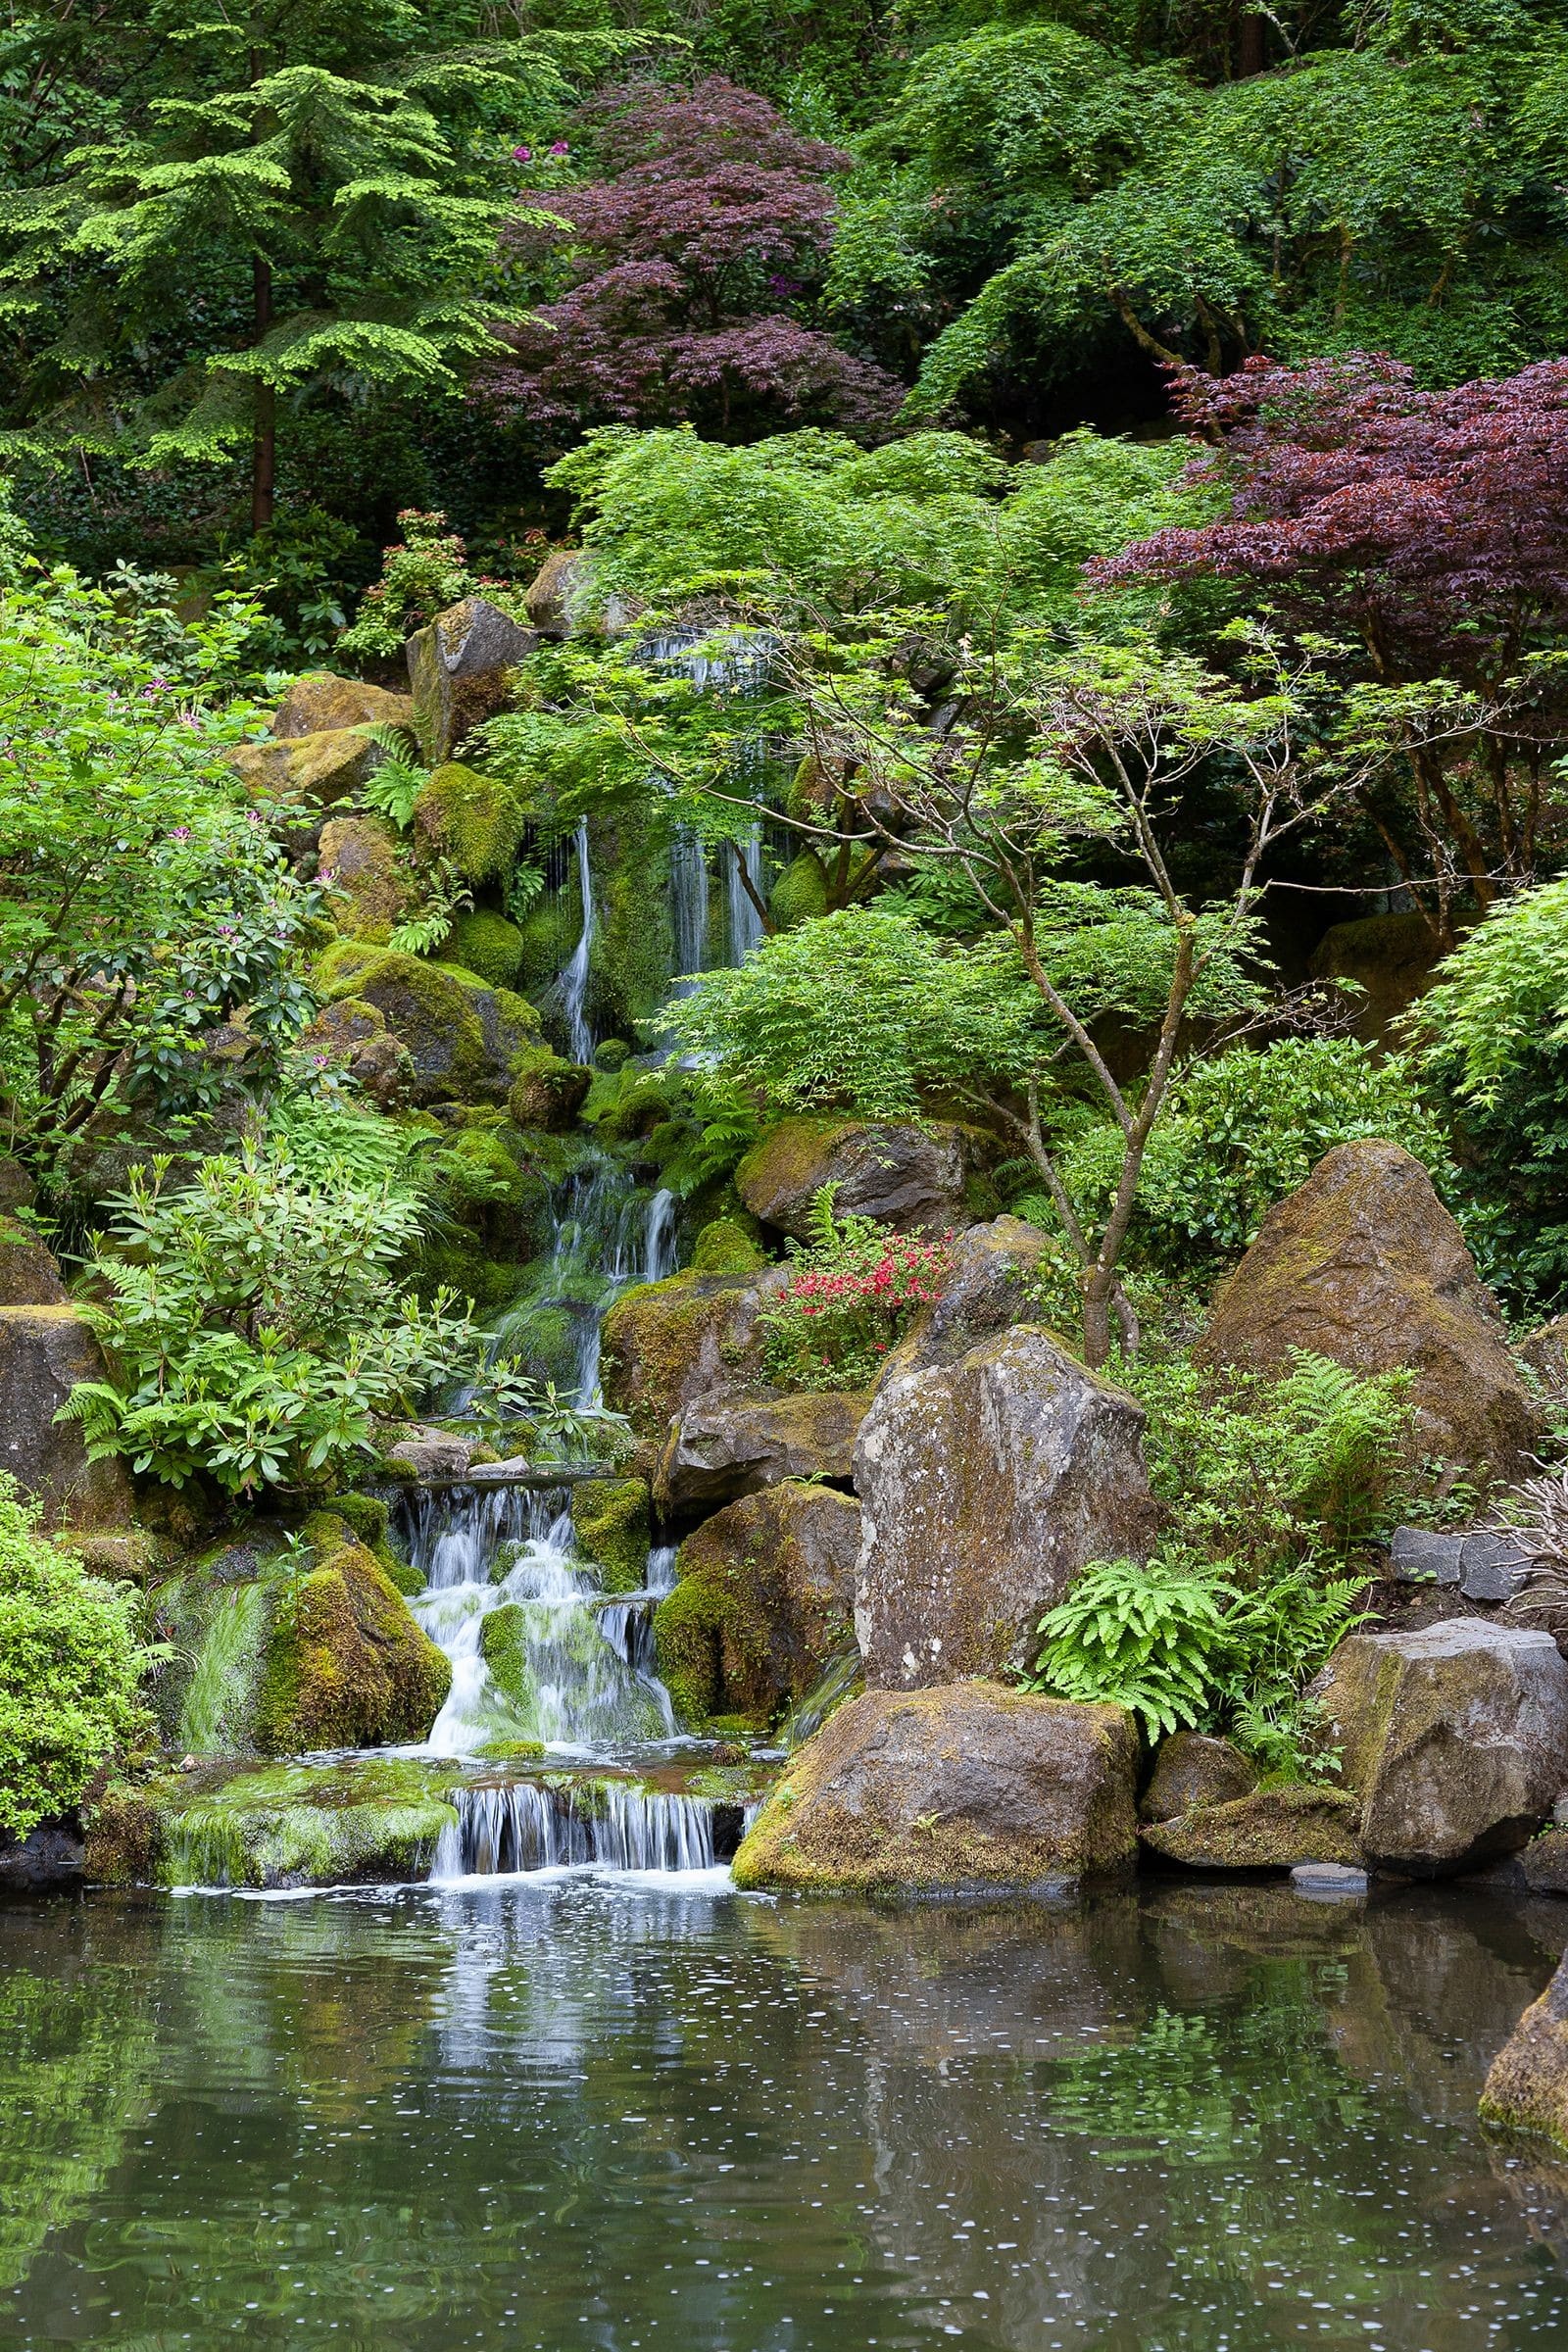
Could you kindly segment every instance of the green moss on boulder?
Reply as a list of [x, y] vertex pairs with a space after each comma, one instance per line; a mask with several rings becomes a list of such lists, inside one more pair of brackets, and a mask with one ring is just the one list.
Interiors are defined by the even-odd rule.
[[827, 912], [829, 893], [826, 869], [819, 855], [808, 849], [798, 855], [777, 879], [768, 900], [769, 915], [776, 929], [785, 930], [808, 920], [818, 918]]
[[429, 853], [446, 857], [465, 879], [474, 885], [504, 881], [511, 873], [524, 830], [525, 812], [509, 787], [466, 763], [450, 760], [435, 768], [415, 803], [413, 821], [416, 836]]
[[449, 1795], [452, 1768], [412, 1758], [348, 1759], [323, 1768], [294, 1763], [230, 1775], [171, 1776], [101, 1810], [88, 1836], [87, 1875], [100, 1882], [220, 1885], [269, 1888], [422, 1880], [428, 1873], [442, 1830], [457, 1823]]
[[702, 1273], [749, 1273], [761, 1269], [768, 1261], [744, 1221], [734, 1216], [720, 1216], [704, 1225], [696, 1237], [691, 1262], [692, 1270]]
[[774, 1269], [759, 1274], [708, 1274], [689, 1270], [628, 1292], [611, 1309], [604, 1323], [603, 1357], [606, 1401], [627, 1414], [637, 1435], [663, 1440], [673, 1417], [688, 1403], [711, 1390], [760, 1376], [757, 1312]]
[[523, 942], [519, 927], [498, 912], [482, 908], [459, 915], [442, 946], [443, 959], [471, 972], [491, 988], [514, 989], [519, 971]]
[[275, 1587], [265, 1667], [257, 1703], [256, 1736], [261, 1752], [280, 1755], [323, 1748], [374, 1746], [423, 1739], [451, 1687], [451, 1664], [412, 1617], [404, 1598], [368, 1549], [351, 1542], [287, 1588]]
[[326, 1004], [349, 998], [372, 1005], [407, 1051], [411, 1068], [410, 1097], [416, 1105], [448, 1102], [504, 1103], [521, 1056], [540, 1047], [538, 1016], [531, 1004], [509, 990], [488, 988], [477, 976], [455, 965], [430, 962], [387, 949], [344, 941], [326, 952], [316, 970], [317, 989]]
[[564, 1059], [548, 1047], [542, 1046], [517, 1057], [516, 1074], [508, 1099], [509, 1113], [519, 1128], [563, 1135], [571, 1128], [589, 1091], [592, 1073], [586, 1068]]
[[1218, 1870], [1288, 1869], [1301, 1863], [1322, 1862], [1358, 1866], [1365, 1860], [1359, 1838], [1360, 1800], [1341, 1789], [1303, 1785], [1262, 1790], [1222, 1803], [1198, 1805], [1172, 1820], [1145, 1824], [1138, 1833], [1150, 1850], [1192, 1868]]
[[578, 1547], [584, 1558], [600, 1566], [605, 1591], [615, 1593], [640, 1590], [645, 1582], [651, 1535], [651, 1508], [648, 1485], [639, 1478], [582, 1481], [572, 1490], [572, 1518]]

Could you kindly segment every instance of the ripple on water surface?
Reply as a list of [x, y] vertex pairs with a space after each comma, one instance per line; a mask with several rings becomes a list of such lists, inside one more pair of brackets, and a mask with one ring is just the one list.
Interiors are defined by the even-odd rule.
[[1367, 1908], [1309, 1904], [1281, 1886], [1173, 1886], [1064, 1908], [880, 1910], [740, 1900], [722, 1886], [564, 1878], [285, 1901], [96, 1899], [0, 1910], [0, 2342], [105, 2347], [339, 2345], [415, 2352], [477, 2345], [610, 2352], [848, 2352], [959, 2340], [981, 2352], [1084, 2346], [1243, 2352], [1293, 2344], [1427, 2352], [1568, 2343], [1568, 2196], [1549, 2163], [1489, 2146], [1473, 2117], [1483, 2068], [1556, 1961], [1568, 1910], [1415, 1890]]

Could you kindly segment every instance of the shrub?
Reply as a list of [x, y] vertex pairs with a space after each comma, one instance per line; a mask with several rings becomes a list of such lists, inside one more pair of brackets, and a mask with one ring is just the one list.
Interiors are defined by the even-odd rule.
[[[1261, 1050], [1237, 1050], [1192, 1064], [1174, 1086], [1172, 1107], [1152, 1138], [1142, 1172], [1131, 1243], [1139, 1258], [1163, 1272], [1190, 1275], [1240, 1255], [1252, 1242], [1270, 1208], [1299, 1186], [1326, 1152], [1349, 1140], [1392, 1140], [1412, 1152], [1446, 1190], [1455, 1178], [1443, 1126], [1419, 1096], [1410, 1067], [1397, 1056], [1379, 1057], [1354, 1039], [1286, 1039]], [[1098, 1123], [1073, 1140], [1064, 1155], [1063, 1177], [1074, 1200], [1098, 1214], [1113, 1194], [1122, 1161], [1120, 1133]], [[1049, 1204], [1030, 1201], [1048, 1223]]]
[[952, 1262], [946, 1243], [893, 1234], [870, 1217], [834, 1217], [835, 1186], [828, 1185], [814, 1197], [808, 1243], [796, 1250], [790, 1282], [760, 1313], [763, 1368], [767, 1378], [791, 1390], [860, 1390], [871, 1384], [890, 1350], [922, 1306], [936, 1302]]
[[136, 1596], [129, 1586], [114, 1586], [88, 1574], [74, 1555], [38, 1534], [35, 1512], [19, 1498], [13, 1480], [0, 1473], [0, 1829], [23, 1838], [43, 1818], [68, 1811], [79, 1801], [97, 1770], [141, 1725], [136, 1689], [145, 1657], [135, 1632]]
[[1568, 1298], [1568, 881], [1560, 880], [1521, 894], [1495, 908], [1441, 965], [1437, 984], [1409, 1016], [1407, 1025], [1419, 1042], [1419, 1065], [1426, 1078], [1452, 1101], [1462, 1131], [1462, 1183], [1469, 1204], [1464, 1227], [1486, 1275], [1515, 1305], [1549, 1313]]
[[63, 1411], [84, 1424], [90, 1456], [126, 1455], [136, 1470], [179, 1488], [203, 1474], [228, 1494], [248, 1495], [267, 1486], [306, 1487], [374, 1452], [373, 1420], [410, 1411], [427, 1387], [475, 1361], [479, 1348], [466, 1312], [443, 1291], [424, 1309], [399, 1290], [394, 1271], [420, 1236], [419, 1203], [393, 1174], [368, 1181], [347, 1170], [310, 1174], [266, 1149], [203, 1161], [189, 1184], [170, 1189], [168, 1160], [158, 1160], [110, 1204], [119, 1212], [112, 1236], [89, 1261], [104, 1301], [86, 1310], [111, 1359], [107, 1381], [78, 1384]]

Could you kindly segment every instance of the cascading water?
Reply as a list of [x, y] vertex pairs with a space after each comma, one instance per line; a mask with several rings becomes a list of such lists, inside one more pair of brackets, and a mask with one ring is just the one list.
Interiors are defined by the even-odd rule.
[[601, 1405], [600, 1364], [603, 1318], [617, 1295], [630, 1284], [666, 1279], [677, 1267], [676, 1199], [667, 1189], [649, 1194], [630, 1182], [624, 1162], [607, 1150], [593, 1147], [584, 1152], [554, 1197], [550, 1250], [528, 1293], [514, 1303], [495, 1326], [495, 1352], [523, 1354], [535, 1359], [578, 1404], [591, 1409]]
[[582, 1063], [590, 1061], [595, 1042], [585, 1011], [596, 925], [588, 827], [585, 819], [577, 826], [575, 841], [581, 904], [581, 928], [577, 944], [557, 984], [572, 1060]]
[[763, 920], [756, 901], [763, 896], [761, 824], [760, 819], [754, 822], [744, 840], [730, 844], [727, 907], [730, 963], [739, 965], [763, 937]]
[[674, 995], [689, 995], [696, 986], [695, 976], [707, 967], [709, 953], [709, 874], [704, 845], [694, 826], [677, 827], [669, 852], [669, 896], [673, 938]]

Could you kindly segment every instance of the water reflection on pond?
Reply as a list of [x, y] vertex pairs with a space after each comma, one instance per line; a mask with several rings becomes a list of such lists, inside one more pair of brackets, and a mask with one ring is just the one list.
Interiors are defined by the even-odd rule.
[[880, 1911], [571, 1878], [279, 1901], [96, 1897], [0, 1910], [0, 2342], [116, 2347], [330, 2344], [415, 2352], [486, 2344], [609, 2352], [858, 2352], [863, 2346], [1235, 2348], [1304, 2344], [1426, 2352], [1568, 2342], [1568, 2172], [1489, 2145], [1473, 2120], [1482, 2072], [1568, 1940], [1568, 1907], [1414, 1890], [1363, 1909], [1311, 1903], [1280, 1886], [1178, 1884], [1065, 1907]]

